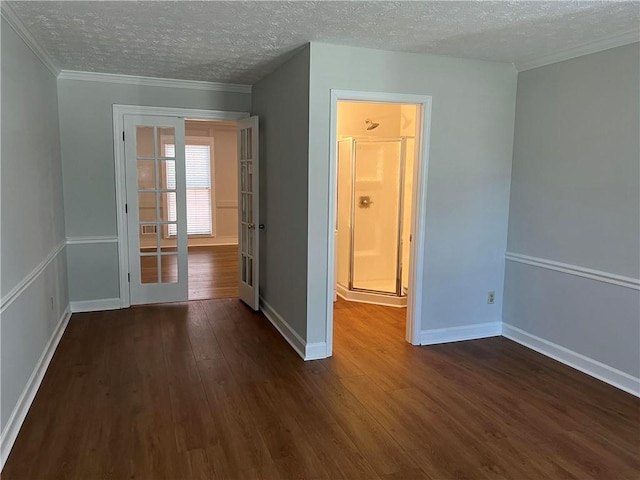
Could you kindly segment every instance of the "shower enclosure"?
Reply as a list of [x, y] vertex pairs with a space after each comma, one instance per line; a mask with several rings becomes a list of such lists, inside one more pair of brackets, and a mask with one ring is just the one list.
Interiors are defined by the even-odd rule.
[[408, 258], [411, 196], [405, 187], [405, 175], [412, 177], [412, 162], [407, 166], [408, 150], [413, 158], [414, 139], [409, 137], [379, 139], [350, 137], [338, 141], [338, 161], [336, 247], [337, 294], [347, 300], [375, 303], [396, 306], [406, 306], [406, 297], [408, 273], [403, 271], [403, 263], [407, 264]]

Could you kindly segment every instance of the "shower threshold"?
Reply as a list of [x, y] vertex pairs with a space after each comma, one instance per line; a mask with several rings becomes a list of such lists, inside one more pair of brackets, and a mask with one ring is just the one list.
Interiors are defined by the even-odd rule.
[[364, 290], [351, 290], [337, 283], [337, 295], [347, 301], [374, 304], [401, 308], [407, 306], [407, 296], [399, 296], [389, 293]]

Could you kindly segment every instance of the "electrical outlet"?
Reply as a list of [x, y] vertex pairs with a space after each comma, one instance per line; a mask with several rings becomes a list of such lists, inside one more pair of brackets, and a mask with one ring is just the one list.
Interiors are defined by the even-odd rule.
[[495, 291], [489, 291], [487, 297], [487, 303], [490, 304], [494, 304], [495, 302]]

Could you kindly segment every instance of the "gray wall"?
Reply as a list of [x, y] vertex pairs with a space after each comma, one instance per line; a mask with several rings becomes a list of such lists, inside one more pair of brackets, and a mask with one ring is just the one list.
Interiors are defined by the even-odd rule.
[[[640, 158], [638, 134], [639, 130], [639, 44], [636, 43], [519, 73], [518, 81], [514, 149], [508, 238], [508, 251], [634, 278], [640, 277]], [[640, 372], [640, 294], [635, 290], [525, 265], [507, 262], [503, 321], [637, 377]]]
[[[58, 90], [62, 157], [63, 161], [65, 216], [67, 236], [71, 238], [82, 237], [112, 237], [117, 235], [116, 216], [115, 181], [112, 124], [112, 105], [117, 104], [236, 111], [248, 112], [250, 108], [250, 94], [231, 93], [177, 88], [140, 86], [77, 80], [58, 80]], [[119, 297], [117, 251], [114, 244], [73, 244], [68, 246], [69, 289], [72, 302]]]
[[302, 338], [306, 338], [307, 326], [306, 315], [307, 303], [307, 202], [309, 127], [309, 46], [254, 86], [252, 90], [252, 114], [260, 116], [260, 222], [265, 224], [266, 228], [260, 231], [260, 295]]
[[39, 360], [60, 318], [68, 305], [66, 264], [64, 247], [10, 304], [7, 295], [33, 272], [65, 240], [56, 83], [56, 79], [2, 18], [1, 33], [1, 170], [1, 277], [2, 311], [0, 323], [1, 349], [1, 401], [0, 424], [4, 434], [7, 421]]
[[502, 292], [506, 243], [515, 100], [516, 72], [511, 65], [436, 56], [389, 52], [311, 43], [309, 166], [308, 285], [308, 342], [324, 341], [326, 325], [328, 201], [329, 161], [330, 89], [338, 89], [431, 95], [433, 99], [426, 220], [426, 243], [423, 293], [423, 315], [421, 322], [422, 330], [500, 321], [502, 300], [499, 294], [494, 305], [486, 304], [487, 291]]

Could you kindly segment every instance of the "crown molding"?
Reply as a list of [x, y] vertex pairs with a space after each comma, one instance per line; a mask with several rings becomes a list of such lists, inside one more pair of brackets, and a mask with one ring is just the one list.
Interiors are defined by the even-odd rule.
[[141, 86], [160, 87], [179, 88], [236, 93], [250, 94], [252, 89], [251, 85], [224, 83], [201, 81], [176, 79], [127, 75], [82, 71], [62, 70], [58, 76], [58, 80], [75, 80], [122, 84]]
[[524, 71], [543, 66], [563, 61], [617, 47], [640, 41], [640, 29], [635, 29], [618, 33], [576, 46], [557, 51], [550, 54], [530, 57], [526, 58], [522, 61], [516, 61], [514, 64], [518, 72]]
[[1, 17], [7, 21], [7, 22], [15, 32], [33, 52], [36, 56], [53, 75], [57, 77], [60, 71], [56, 63], [52, 58], [39, 44], [12, 8], [9, 1], [4, 0], [0, 2], [0, 9]]

